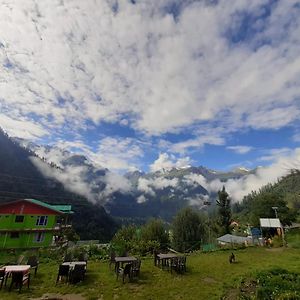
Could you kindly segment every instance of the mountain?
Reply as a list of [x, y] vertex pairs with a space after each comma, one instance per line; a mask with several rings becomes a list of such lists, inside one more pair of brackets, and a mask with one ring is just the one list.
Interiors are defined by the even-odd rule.
[[125, 174], [125, 176], [130, 182], [132, 186], [132, 192], [125, 195], [118, 193], [112, 195], [106, 205], [107, 210], [114, 216], [122, 218], [131, 218], [146, 219], [150, 216], [160, 218], [171, 221], [177, 211], [186, 206], [193, 206], [203, 210], [207, 210], [214, 206], [218, 191], [212, 188], [212, 183], [218, 182], [221, 188], [223, 182], [229, 179], [237, 179], [254, 172], [243, 170], [235, 170], [228, 172], [224, 172], [216, 171], [200, 166], [194, 167], [165, 169], [155, 172], [145, 173], [136, 171]]
[[[205, 166], [165, 169], [148, 173], [137, 171], [130, 172], [122, 176], [113, 173], [107, 169], [101, 167], [83, 155], [74, 154], [61, 148], [39, 145], [19, 139], [18, 138], [17, 142], [28, 148], [51, 165], [59, 169], [62, 172], [58, 174], [51, 173], [54, 178], [59, 178], [67, 188], [73, 188], [80, 187], [79, 192], [85, 191], [85, 195], [92, 201], [102, 203], [107, 211], [113, 216], [119, 218], [123, 221], [126, 220], [143, 221], [151, 217], [162, 218], [170, 222], [179, 209], [188, 205], [192, 205], [200, 209], [208, 209], [214, 205], [217, 197], [217, 190], [222, 187], [222, 182], [232, 179], [238, 179], [255, 171], [240, 167], [228, 172], [215, 171], [204, 167]], [[64, 178], [61, 174], [65, 174]]]
[[[82, 239], [98, 239], [102, 241], [110, 240], [117, 228], [115, 221], [109, 216], [101, 205], [91, 203], [83, 196], [66, 189], [64, 185], [57, 179], [48, 177], [36, 167], [36, 163], [44, 167], [49, 170], [59, 170], [59, 167], [47, 163], [41, 159], [31, 150], [21, 147], [17, 141], [11, 139], [0, 129], [0, 203], [11, 201], [22, 198], [35, 198], [53, 204], [71, 204], [74, 212], [73, 219], [73, 227]], [[83, 157], [75, 162], [83, 162]]]

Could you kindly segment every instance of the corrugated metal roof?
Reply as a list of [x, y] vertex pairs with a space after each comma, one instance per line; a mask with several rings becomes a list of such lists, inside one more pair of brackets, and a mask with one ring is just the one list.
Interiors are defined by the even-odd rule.
[[30, 202], [44, 207], [58, 212], [61, 213], [74, 213], [71, 210], [71, 205], [51, 205], [41, 201], [34, 199], [23, 199]]
[[72, 206], [70, 205], [50, 205], [56, 209], [66, 213], [74, 213], [72, 210]]
[[260, 218], [260, 225], [261, 227], [274, 228], [280, 228], [281, 226], [280, 220], [277, 218]]
[[252, 240], [246, 237], [236, 236], [230, 234], [226, 234], [216, 239], [220, 242], [227, 243], [241, 244], [245, 243], [246, 240], [248, 242]]

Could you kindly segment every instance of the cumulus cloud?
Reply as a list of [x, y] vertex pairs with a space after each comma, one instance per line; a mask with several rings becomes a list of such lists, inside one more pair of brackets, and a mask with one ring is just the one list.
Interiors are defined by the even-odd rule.
[[119, 171], [134, 170], [138, 169], [139, 164], [138, 159], [144, 156], [142, 148], [138, 141], [138, 140], [130, 138], [118, 138], [106, 137], [101, 140], [98, 147], [96, 152], [89, 152], [88, 154], [91, 158], [102, 166], [114, 171]]
[[111, 172], [106, 172], [105, 176], [103, 178], [104, 183], [105, 181], [106, 186], [103, 192], [104, 195], [107, 196], [117, 191], [123, 193], [127, 193], [131, 191], [132, 190], [132, 186], [128, 179], [125, 178], [125, 177], [115, 173]]
[[66, 164], [66, 160], [74, 158], [72, 154], [67, 152], [63, 152], [54, 148], [48, 152], [44, 152], [46, 160], [54, 162], [60, 167], [59, 169], [51, 167], [46, 163], [36, 157], [32, 157], [31, 159], [34, 165], [42, 172], [44, 176], [55, 179], [62, 183], [67, 190], [83, 196], [94, 203], [99, 202], [103, 204], [107, 201], [109, 201], [109, 196], [115, 192], [128, 193], [132, 192], [132, 185], [125, 177], [107, 170], [102, 175], [98, 174], [96, 177], [97, 168], [93, 168], [88, 160], [86, 160], [80, 164]]
[[[271, 2], [266, 0], [201, 1], [179, 1], [173, 0], [147, 1], [60, 1], [46, 0], [42, 2], [13, 0], [2, 4], [0, 15], [0, 84], [1, 94], [0, 103], [1, 113], [7, 117], [0, 120], [0, 125], [15, 135], [21, 136], [18, 120], [24, 120], [28, 137], [84, 130], [103, 122], [116, 123], [130, 127], [136, 131], [150, 135], [158, 135], [168, 132], [179, 132], [191, 128], [195, 138], [174, 146], [174, 151], [183, 151], [187, 147], [200, 147], [204, 143], [223, 144], [225, 139], [216, 135], [212, 140], [195, 133], [204, 125], [210, 128], [221, 127], [228, 130], [246, 128], [280, 128], [299, 120], [300, 40], [299, 0]], [[115, 165], [125, 167], [124, 162], [114, 161]], [[247, 32], [242, 32], [245, 25], [250, 18]], [[271, 7], [270, 14], [266, 13], [268, 3]]]
[[[273, 162], [269, 166], [257, 168], [255, 173], [244, 176], [239, 179], [230, 179], [226, 182], [222, 182], [217, 179], [210, 182], [204, 182], [204, 186], [207, 190], [211, 192], [215, 192], [221, 189], [224, 184], [227, 191], [234, 202], [242, 200], [244, 196], [245, 196], [253, 191], [258, 190], [263, 186], [270, 183], [274, 183], [283, 176], [287, 175], [292, 169], [300, 169], [300, 148], [296, 148], [298, 149], [287, 151], [286, 148], [283, 155], [282, 149], [277, 150], [282, 154], [273, 156], [272, 157]], [[275, 149], [273, 149], [273, 153], [276, 153]], [[203, 180], [201, 177], [199, 180]]]
[[195, 187], [199, 185], [203, 186], [206, 189], [208, 189], [208, 185], [207, 181], [205, 177], [199, 174], [195, 174], [193, 173], [191, 174], [185, 175], [183, 179], [184, 182], [189, 185]]
[[155, 196], [155, 189], [158, 190], [162, 190], [168, 187], [171, 187], [176, 188], [179, 182], [177, 178], [168, 179], [168, 178], [161, 177], [158, 177], [154, 178], [148, 178], [150, 179], [144, 178], [139, 178], [137, 188], [140, 191], [152, 196]]
[[168, 153], [160, 153], [158, 158], [150, 165], [150, 169], [153, 173], [154, 172], [162, 170], [166, 170], [174, 168], [185, 168], [190, 166], [192, 162], [190, 158], [188, 157], [184, 157], [176, 158], [173, 154], [169, 155]]

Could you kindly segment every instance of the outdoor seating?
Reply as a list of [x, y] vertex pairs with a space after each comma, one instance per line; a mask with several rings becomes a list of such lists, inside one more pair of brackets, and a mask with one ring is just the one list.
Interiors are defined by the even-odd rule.
[[174, 270], [179, 273], [187, 272], [186, 271], [186, 257], [184, 256], [179, 256], [181, 257], [172, 258], [170, 262], [170, 266], [171, 274], [173, 270]]
[[57, 282], [63, 278], [65, 278], [67, 283], [69, 280], [69, 276], [70, 266], [68, 265], [60, 265], [59, 267], [56, 283], [57, 285]]
[[132, 277], [138, 277], [140, 273], [141, 261], [139, 258], [138, 260], [133, 262], [132, 264], [132, 268], [131, 273]]
[[69, 282], [75, 284], [79, 282], [84, 280], [86, 270], [84, 265], [78, 265], [78, 264], [73, 267], [75, 268], [70, 271], [69, 279]]
[[110, 255], [109, 265], [109, 269], [111, 269], [111, 265], [114, 264], [115, 264], [115, 260], [116, 254], [113, 250]]
[[35, 273], [35, 275], [36, 275], [39, 263], [39, 262], [36, 256], [31, 256], [28, 258], [27, 265], [30, 265], [31, 269], [33, 269]]
[[21, 271], [17, 271], [19, 272], [14, 272], [12, 273], [12, 277], [10, 286], [9, 291], [11, 291], [12, 287], [15, 285], [16, 288], [19, 287], [19, 291], [20, 293], [23, 285], [23, 284], [27, 283], [27, 287], [29, 288], [30, 282], [30, 273], [28, 272], [25, 273]]
[[124, 284], [125, 282], [125, 278], [127, 275], [129, 282], [131, 278], [131, 273], [132, 263], [127, 263], [129, 264], [126, 264], [124, 268], [118, 268], [117, 275], [117, 281], [119, 277], [119, 274], [123, 275], [122, 276], [122, 280]]
[[169, 267], [171, 271], [171, 274], [173, 270], [178, 271], [179, 262], [179, 258], [175, 257], [176, 258], [172, 258], [169, 264]]
[[181, 256], [183, 257], [179, 257], [178, 262], [178, 272], [183, 273], [181, 272], [186, 272], [186, 256]]
[[1, 290], [3, 286], [3, 282], [5, 286], [6, 285], [7, 279], [7, 274], [5, 268], [1, 268], [3, 269], [0, 269], [0, 283], [1, 281], [0, 290]]
[[158, 253], [155, 249], [153, 252], [154, 262], [154, 266], [157, 266], [159, 264], [159, 260]]

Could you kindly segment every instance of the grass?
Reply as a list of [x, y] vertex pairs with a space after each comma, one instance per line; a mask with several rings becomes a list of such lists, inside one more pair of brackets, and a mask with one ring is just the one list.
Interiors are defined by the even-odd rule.
[[[20, 295], [17, 291], [8, 292], [6, 288], [0, 291], [0, 299], [6, 300], [38, 298], [47, 293], [66, 294], [81, 294], [89, 300], [104, 299], [152, 299], [222, 299], [238, 299], [238, 291], [243, 280], [263, 271], [276, 268], [283, 268], [290, 272], [296, 272], [300, 270], [300, 259], [299, 250], [288, 248], [276, 248], [272, 249], [260, 248], [249, 248], [234, 251], [237, 260], [236, 264], [229, 264], [228, 258], [231, 251], [220, 251], [208, 253], [194, 253], [187, 258], [187, 273], [182, 275], [162, 270], [154, 266], [152, 258], [143, 258], [140, 278], [135, 282], [122, 284], [121, 280], [117, 281], [114, 272], [109, 270], [107, 261], [89, 261], [86, 279], [82, 284], [70, 285], [63, 283], [55, 284], [59, 262], [47, 258], [42, 260], [36, 277], [32, 276], [32, 281], [29, 291], [25, 286]], [[3, 256], [0, 261], [5, 261]]]
[[289, 231], [286, 237], [287, 242], [290, 247], [295, 248], [300, 248], [300, 228], [296, 228], [298, 229], [293, 229]]

